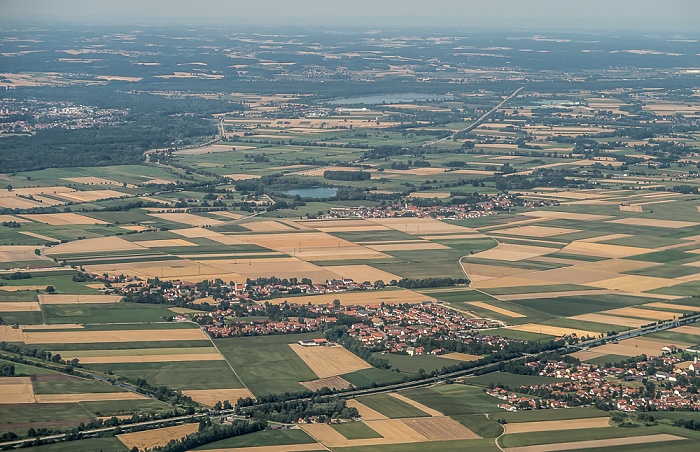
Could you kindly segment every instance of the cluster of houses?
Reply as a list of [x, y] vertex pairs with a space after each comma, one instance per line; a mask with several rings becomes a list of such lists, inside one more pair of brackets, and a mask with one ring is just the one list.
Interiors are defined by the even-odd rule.
[[501, 194], [491, 196], [485, 201], [474, 204], [469, 203], [463, 204], [427, 206], [418, 206], [409, 204], [368, 207], [356, 207], [332, 208], [326, 217], [331, 218], [351, 217], [368, 218], [385, 218], [410, 217], [444, 219], [460, 219], [475, 218], [497, 214], [500, 211], [507, 211], [523, 203], [527, 207], [540, 207], [548, 201], [536, 200], [523, 200], [512, 194]]
[[656, 410], [671, 410], [700, 411], [700, 398], [697, 387], [691, 383], [689, 377], [694, 377], [700, 368], [697, 357], [692, 361], [683, 361], [681, 357], [672, 355], [661, 356], [642, 360], [630, 365], [603, 367], [585, 363], [575, 364], [558, 361], [549, 361], [544, 366], [539, 362], [530, 362], [525, 366], [535, 369], [541, 369], [538, 375], [560, 379], [555, 382], [522, 386], [515, 389], [521, 394], [528, 394], [538, 396], [534, 398], [525, 397], [500, 387], [489, 389], [486, 393], [507, 402], [497, 405], [501, 408], [510, 411], [590, 405], [598, 401], [606, 403], [616, 409], [630, 412]]
[[383, 346], [385, 353], [404, 353], [414, 356], [428, 354], [440, 354], [449, 352], [441, 348], [427, 350], [421, 346], [415, 346], [420, 338], [457, 341], [467, 344], [478, 343], [494, 349], [503, 349], [513, 340], [501, 337], [480, 334], [476, 331], [496, 326], [490, 320], [470, 318], [446, 306], [429, 302], [424, 302], [419, 304], [411, 305], [404, 304], [400, 305], [388, 304], [364, 307], [357, 316], [368, 318], [369, 322], [355, 323], [349, 329], [347, 334], [369, 347]]
[[112, 124], [122, 116], [126, 115], [129, 111], [116, 109], [106, 109], [77, 105], [67, 102], [46, 102], [33, 99], [21, 100], [7, 98], [0, 101], [0, 133], [31, 133], [37, 130], [53, 128], [75, 129], [93, 127], [99, 125]]

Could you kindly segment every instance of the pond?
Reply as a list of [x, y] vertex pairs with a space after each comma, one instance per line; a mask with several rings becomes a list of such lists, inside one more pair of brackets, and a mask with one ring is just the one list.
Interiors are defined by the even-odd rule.
[[334, 105], [353, 105], [358, 104], [375, 105], [385, 103], [408, 103], [418, 101], [453, 99], [452, 95], [438, 94], [404, 93], [396, 93], [392, 94], [385, 94], [371, 95], [356, 97], [334, 99], [326, 102], [329, 104]]
[[334, 188], [318, 187], [312, 187], [314, 188], [297, 189], [289, 190], [282, 192], [287, 195], [294, 196], [298, 195], [304, 198], [317, 199], [321, 199], [330, 198], [336, 195], [338, 189]]

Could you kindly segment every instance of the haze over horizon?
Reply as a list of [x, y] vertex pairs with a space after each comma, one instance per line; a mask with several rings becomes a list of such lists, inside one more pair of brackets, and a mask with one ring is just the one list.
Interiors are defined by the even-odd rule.
[[311, 0], [286, 1], [282, 0], [250, 1], [201, 0], [197, 2], [182, 0], [168, 0], [101, 2], [86, 0], [67, 0], [58, 2], [49, 0], [5, 0], [0, 3], [0, 22], [7, 24], [26, 22], [43, 22], [54, 23], [67, 22], [125, 24], [183, 24], [297, 26], [390, 26], [395, 27], [408, 26], [502, 28], [523, 28], [581, 30], [634, 30], [654, 32], [697, 32], [697, 21], [700, 17], [700, 2], [693, 0], [669, 0], [665, 2], [650, 0], [590, 0], [585, 2], [565, 0], [493, 0], [489, 2], [465, 0], [436, 0], [429, 2], [414, 0], [354, 0], [350, 2], [331, 0], [321, 3]]

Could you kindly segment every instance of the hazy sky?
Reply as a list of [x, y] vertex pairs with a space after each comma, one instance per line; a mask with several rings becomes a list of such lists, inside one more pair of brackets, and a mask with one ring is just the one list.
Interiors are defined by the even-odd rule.
[[153, 23], [282, 25], [303, 26], [311, 25], [386, 26], [416, 25], [437, 26], [542, 28], [573, 29], [633, 29], [653, 31], [698, 31], [700, 27], [700, 0], [422, 0], [107, 0], [0, 0], [0, 22], [28, 21], [53, 22], [72, 21], [147, 24]]

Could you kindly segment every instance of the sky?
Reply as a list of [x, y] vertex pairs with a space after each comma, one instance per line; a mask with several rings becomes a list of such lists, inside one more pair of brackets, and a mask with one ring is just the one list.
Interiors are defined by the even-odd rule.
[[665, 31], [698, 31], [700, 20], [700, 0], [414, 0], [0, 0], [0, 23], [32, 22], [47, 23], [67, 22], [129, 24], [156, 24], [269, 25], [349, 27], [412, 26], [482, 28], [575, 29]]

